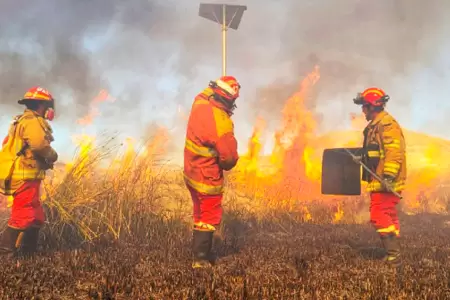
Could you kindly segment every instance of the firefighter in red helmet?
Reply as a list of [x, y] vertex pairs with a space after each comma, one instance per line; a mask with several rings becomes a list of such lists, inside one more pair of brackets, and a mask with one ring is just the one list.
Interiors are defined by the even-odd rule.
[[222, 216], [222, 201], [224, 185], [224, 172], [232, 169], [238, 161], [237, 144], [234, 134], [234, 126], [230, 117], [236, 107], [235, 102], [239, 96], [240, 86], [237, 80], [231, 76], [224, 76], [215, 81], [211, 81], [208, 87], [195, 97], [187, 125], [187, 129], [184, 152], [184, 176], [185, 182], [190, 192], [193, 203], [193, 217], [194, 221], [193, 236], [193, 268], [207, 267], [211, 265], [212, 259], [210, 251], [212, 247], [214, 233], [220, 224]]
[[54, 98], [46, 89], [39, 87], [33, 87], [25, 93], [24, 97], [17, 102], [27, 107], [23, 114], [16, 116], [10, 126], [7, 138], [4, 139], [0, 155], [0, 193], [7, 196], [12, 197], [12, 206], [10, 218], [2, 239], [1, 248], [2, 252], [14, 256], [18, 254], [33, 254], [37, 249], [38, 235], [41, 227], [45, 221], [45, 216], [40, 201], [40, 188], [41, 182], [45, 177], [45, 171], [52, 168], [58, 157], [57, 152], [49, 145], [53, 140], [52, 129], [47, 121], [54, 120]]
[[364, 131], [364, 137], [362, 162], [374, 172], [383, 181], [381, 182], [364, 169], [362, 180], [368, 182], [367, 190], [370, 193], [371, 201], [370, 209], [371, 221], [380, 236], [383, 245], [387, 252], [386, 261], [392, 265], [399, 266], [401, 263], [399, 239], [400, 233], [400, 228], [396, 206], [399, 202], [400, 198], [398, 196], [405, 187], [407, 169], [406, 168], [405, 141], [402, 130], [399, 124], [389, 113], [385, 111], [385, 106], [390, 97], [382, 90], [378, 88], [369, 88], [357, 95], [354, 101], [355, 104], [362, 105], [363, 112], [369, 122]]

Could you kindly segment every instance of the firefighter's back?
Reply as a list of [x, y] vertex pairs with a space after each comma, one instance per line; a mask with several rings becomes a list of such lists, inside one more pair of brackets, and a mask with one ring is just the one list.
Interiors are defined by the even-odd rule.
[[223, 174], [223, 170], [219, 167], [217, 159], [218, 154], [215, 149], [215, 141], [217, 138], [216, 125], [214, 115], [214, 105], [207, 99], [212, 92], [207, 89], [195, 98], [188, 121], [187, 128], [184, 152], [184, 175], [186, 183], [197, 191], [207, 194], [214, 194], [222, 192]]

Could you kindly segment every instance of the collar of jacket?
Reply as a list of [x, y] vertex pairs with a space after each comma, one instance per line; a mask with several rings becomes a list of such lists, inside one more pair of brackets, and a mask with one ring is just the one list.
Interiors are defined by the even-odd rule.
[[26, 117], [28, 116], [32, 116], [36, 117], [43, 130], [47, 133], [53, 133], [52, 127], [50, 125], [46, 120], [46, 119], [34, 111], [26, 108], [23, 114], [20, 118]]
[[25, 109], [23, 116], [33, 115], [34, 116], [38, 118], [44, 118], [36, 112], [32, 110], [28, 109]]
[[232, 115], [232, 111], [229, 109], [223, 104], [217, 101], [212, 97], [214, 93], [212, 89], [209, 87], [208, 87], [201, 92], [199, 96], [209, 101], [214, 106], [220, 109], [225, 111], [227, 114]]
[[374, 126], [378, 124], [384, 117], [388, 115], [389, 114], [385, 111], [381, 111], [370, 123], [369, 121], [368, 127], [370, 126]]

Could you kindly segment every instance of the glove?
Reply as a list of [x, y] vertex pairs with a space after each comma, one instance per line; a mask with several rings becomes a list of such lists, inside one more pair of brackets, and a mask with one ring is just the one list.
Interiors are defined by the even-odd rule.
[[38, 165], [39, 163], [39, 168], [45, 171], [51, 169], [55, 168], [54, 167], [54, 165], [51, 161], [50, 163], [47, 159], [37, 159]]
[[353, 156], [353, 161], [358, 164], [360, 164], [362, 161], [362, 156]]
[[384, 183], [385, 187], [390, 186], [392, 186], [393, 183], [395, 179], [396, 178], [390, 175], [384, 175], [383, 178]]
[[53, 170], [54, 168], [54, 164], [50, 162], [46, 159], [45, 162], [48, 168], [49, 169]]

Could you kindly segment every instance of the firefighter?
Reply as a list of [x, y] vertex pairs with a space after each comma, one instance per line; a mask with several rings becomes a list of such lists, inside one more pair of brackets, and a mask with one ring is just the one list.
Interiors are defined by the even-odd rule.
[[30, 255], [34, 253], [37, 249], [39, 231], [45, 221], [45, 215], [40, 202], [40, 185], [45, 176], [45, 171], [52, 168], [58, 157], [57, 152], [49, 145], [53, 140], [52, 129], [47, 121], [53, 120], [55, 114], [53, 97], [46, 89], [39, 87], [34, 87], [27, 91], [22, 99], [17, 102], [26, 107], [23, 114], [16, 116], [13, 120], [0, 152], [0, 193], [12, 199], [11, 213], [6, 230], [4, 231], [1, 246], [1, 251], [15, 258], [18, 254]]
[[399, 266], [401, 262], [399, 239], [400, 235], [400, 228], [396, 206], [400, 200], [399, 196], [404, 189], [406, 177], [406, 168], [405, 141], [402, 130], [399, 124], [389, 113], [385, 111], [385, 106], [390, 98], [384, 91], [378, 88], [369, 88], [357, 95], [354, 101], [355, 104], [362, 105], [362, 110], [365, 115], [366, 119], [369, 123], [364, 130], [364, 136], [362, 162], [372, 170], [383, 182], [379, 181], [363, 168], [362, 180], [368, 183], [367, 189], [370, 194], [371, 202], [370, 209], [371, 221], [380, 236], [383, 245], [387, 253], [386, 260], [390, 265]]
[[190, 192], [193, 203], [193, 218], [194, 222], [192, 243], [194, 260], [191, 267], [196, 268], [209, 267], [213, 261], [211, 254], [214, 233], [221, 223], [222, 215], [222, 200], [224, 188], [224, 171], [230, 171], [238, 162], [237, 143], [234, 134], [234, 127], [231, 117], [236, 106], [235, 101], [239, 97], [240, 85], [233, 76], [224, 76], [215, 81], [210, 81], [209, 86], [195, 97], [188, 121], [184, 152], [184, 177], [186, 185]]

